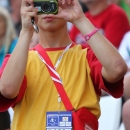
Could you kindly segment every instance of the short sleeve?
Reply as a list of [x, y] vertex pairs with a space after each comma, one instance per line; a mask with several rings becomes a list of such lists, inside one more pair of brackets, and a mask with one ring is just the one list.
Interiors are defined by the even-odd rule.
[[[13, 99], [11, 99], [4, 97], [0, 92], [0, 112], [7, 110], [9, 107], [14, 107], [16, 103], [17, 103], [21, 100], [24, 95], [26, 88], [27, 81], [25, 75], [20, 89], [19, 93], [17, 97]], [[5, 66], [6, 66], [6, 62], [7, 63], [10, 56], [11, 55], [7, 55], [4, 60], [2, 66], [0, 70], [0, 78], [1, 76], [3, 71]]]
[[87, 58], [88, 62], [91, 72], [90, 74], [95, 88], [96, 93], [101, 96], [101, 89], [102, 89], [111, 95], [115, 98], [120, 98], [123, 94], [123, 78], [117, 82], [115, 83], [109, 83], [104, 80], [102, 76], [101, 69], [102, 71], [102, 66], [101, 64], [96, 57], [93, 52], [90, 48], [91, 47], [88, 47], [87, 52]]

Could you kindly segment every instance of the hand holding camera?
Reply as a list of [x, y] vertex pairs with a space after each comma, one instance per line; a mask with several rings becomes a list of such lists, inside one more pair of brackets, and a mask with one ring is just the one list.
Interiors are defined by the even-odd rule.
[[[22, 16], [25, 20], [25, 15], [27, 16], [26, 19], [28, 16], [28, 20], [30, 18], [30, 22], [29, 20], [28, 23], [31, 22], [29, 23], [33, 24], [33, 28], [35, 25], [35, 29], [36, 27], [36, 24], [35, 24], [37, 17], [37, 13], [38, 15], [43, 14], [49, 14], [50, 17], [63, 19], [70, 22], [74, 23], [76, 22], [83, 17], [84, 17], [84, 14], [80, 4], [79, 4], [78, 0], [22, 0], [23, 5], [22, 6], [24, 17]], [[29, 7], [27, 7], [27, 4], [29, 4]], [[35, 30], [37, 33], [38, 31], [36, 29]], [[28, 25], [29, 27], [30, 25], [30, 24]], [[31, 20], [32, 19], [33, 17], [33, 20]], [[57, 15], [54, 15], [55, 14]]]
[[34, 2], [34, 7], [37, 8], [38, 12], [38, 16], [40, 14], [57, 14], [52, 16], [52, 17], [65, 19], [66, 21], [73, 22], [73, 21], [78, 19], [84, 15], [83, 11], [81, 7], [81, 5], [80, 5], [78, 0], [33, 0]]

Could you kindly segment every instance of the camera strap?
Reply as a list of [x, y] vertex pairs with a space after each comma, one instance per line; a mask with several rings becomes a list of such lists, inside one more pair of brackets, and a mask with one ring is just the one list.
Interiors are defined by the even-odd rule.
[[[39, 46], [41, 45], [39, 44], [33, 49], [35, 49], [39, 57], [47, 67], [48, 71], [49, 71], [50, 75], [51, 76], [54, 83], [59, 94], [57, 95], [60, 96], [65, 106], [66, 110], [71, 111], [73, 110], [73, 107], [65, 91], [59, 75], [56, 71], [49, 57], [44, 48], [41, 49]], [[63, 57], [64, 53], [71, 47], [72, 43], [68, 45], [64, 50], [61, 55], [58, 59], [61, 57]]]
[[40, 32], [39, 31], [38, 27], [35, 22], [34, 17], [33, 18], [32, 16], [31, 21], [33, 25], [33, 27], [36, 33]]

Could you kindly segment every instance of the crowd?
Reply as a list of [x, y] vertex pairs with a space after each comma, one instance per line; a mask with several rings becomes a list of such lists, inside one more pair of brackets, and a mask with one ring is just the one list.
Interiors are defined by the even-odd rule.
[[[60, 13], [65, 16], [63, 17], [59, 15], [53, 18], [57, 18], [60, 22], [55, 24], [54, 26], [49, 27], [50, 25], [45, 23], [47, 27], [43, 26], [38, 20], [39, 33], [34, 32], [34, 30], [28, 28], [32, 35], [30, 36], [28, 33], [28, 40], [26, 36], [24, 37], [21, 36], [21, 32], [23, 32], [23, 27], [25, 27], [25, 18], [21, 16], [22, 9], [25, 9], [23, 0], [1, 0], [0, 3], [0, 63], [1, 69], [2, 81], [9, 79], [9, 77], [6, 77], [7, 72], [13, 72], [10, 70], [13, 66], [13, 62], [12, 58], [21, 60], [17, 63], [21, 63], [23, 61], [24, 68], [19, 65], [24, 72], [26, 70], [27, 75], [31, 74], [32, 71], [36, 71], [34, 67], [39, 67], [40, 64], [35, 64], [35, 66], [29, 66], [33, 63], [30, 59], [34, 56], [35, 63], [39, 61], [35, 58], [35, 54], [29, 53], [32, 56], [29, 56], [29, 62], [27, 65], [27, 71], [25, 65], [27, 61], [26, 56], [20, 56], [24, 59], [20, 59], [15, 55], [21, 52], [19, 48], [23, 48], [26, 50], [30, 49], [31, 50], [40, 42], [44, 42], [48, 54], [52, 58], [51, 60], [55, 63], [56, 57], [60, 56], [61, 50], [58, 48], [58, 52], [54, 54], [49, 50], [57, 50], [54, 48], [58, 47], [63, 48], [64, 46], [68, 47], [65, 41], [69, 43], [70, 41], [74, 42], [77, 46], [81, 44], [82, 48], [86, 47], [91, 48], [95, 54], [97, 58], [92, 60], [99, 60], [105, 69], [101, 70], [104, 72], [102, 76], [104, 78], [103, 81], [99, 77], [100, 82], [105, 82], [102, 84], [97, 82], [97, 77], [94, 75], [100, 74], [96, 67], [93, 66], [97, 63], [97, 61], [92, 64], [90, 60], [89, 63], [92, 70], [92, 81], [95, 86], [99, 85], [101, 87], [104, 85], [109, 86], [109, 90], [104, 87], [100, 89], [102, 89], [102, 95], [100, 92], [99, 88], [94, 88], [100, 96], [109, 95], [109, 94], [115, 97], [122, 97], [124, 101], [122, 108], [122, 121], [124, 124], [126, 130], [130, 130], [130, 72], [130, 0], [79, 0], [82, 10], [89, 22], [87, 20], [88, 25], [87, 27], [83, 27], [89, 30], [88, 32], [81, 28], [85, 23], [83, 20], [83, 25], [79, 24], [74, 18], [70, 20], [64, 13]], [[127, 73], [122, 76], [120, 76], [116, 79], [109, 76], [110, 73], [114, 66], [108, 66], [112, 68], [105, 67], [108, 63], [107, 61], [105, 62], [105, 55], [109, 59], [112, 60], [110, 56], [115, 56], [115, 59], [120, 57], [114, 52], [114, 49], [119, 52], [122, 57], [127, 65], [128, 66]], [[2, 97], [2, 86], [0, 82], [0, 104], [1, 102], [0, 109], [5, 111], [0, 113], [0, 130], [11, 130], [11, 123], [9, 114], [8, 109], [4, 110], [1, 105], [5, 101], [9, 102]], [[18, 101], [22, 100], [21, 109], [19, 110], [23, 115], [21, 116], [15, 115], [14, 123], [18, 123], [16, 120], [20, 121], [24, 115], [22, 110], [24, 109], [26, 105], [24, 97], [25, 88], [26, 87], [22, 87], [22, 91], [19, 86], [18, 92], [13, 95], [11, 106], [12, 105], [16, 104], [16, 112], [18, 112]], [[95, 114], [98, 119], [100, 114], [98, 106], [92, 107], [93, 104], [88, 104], [91, 106], [88, 106], [91, 112]], [[85, 33], [91, 32], [95, 27], [99, 32], [95, 32], [92, 36], [92, 41], [86, 40], [84, 37]], [[22, 72], [22, 76], [16, 76], [19, 77], [18, 81], [19, 81], [22, 86], [24, 86], [26, 78]], [[65, 78], [65, 74], [62, 75], [62, 72], [70, 74], [69, 71], [64, 72], [62, 62], [58, 64], [63, 68], [59, 70], [61, 74], [63, 79], [66, 79], [69, 83], [69, 79]], [[11, 59], [7, 67], [5, 67], [6, 61], [3, 61], [7, 54], [12, 54], [10, 58]], [[106, 51], [102, 51], [103, 47], [109, 54], [111, 49], [111, 55], [106, 55], [105, 54], [103, 58], [99, 53]], [[55, 32], [56, 29], [61, 33], [65, 34], [63, 35], [59, 34], [60, 40], [59, 39], [57, 33], [55, 33], [56, 38], [53, 38], [53, 34], [49, 32]], [[75, 100], [69, 95], [75, 103], [72, 105], [76, 105], [77, 108], [85, 102], [84, 99], [82, 99], [81, 103], [77, 104]], [[23, 47], [20, 40], [23, 40], [25, 43], [30, 42], [29, 46]], [[91, 96], [98, 102], [91, 87], [87, 90], [90, 91], [93, 96]], [[69, 68], [73, 74], [77, 73], [82, 68], [78, 68], [79, 70], [74, 73], [69, 66], [71, 64], [67, 61], [68, 65], [64, 67], [69, 67]], [[64, 26], [64, 21], [58, 18], [61, 18], [67, 21], [67, 29], [61, 27]], [[120, 81], [123, 80], [124, 87], [124, 91], [122, 95], [122, 88], [118, 86], [123, 83]], [[111, 46], [107, 48], [105, 46], [106, 42], [110, 42]], [[32, 9], [30, 5], [26, 11], [33, 10], [36, 14], [36, 10]], [[34, 94], [35, 90], [31, 90], [31, 92], [27, 91], [30, 95]], [[91, 97], [83, 96], [78, 96], [78, 98], [91, 98]], [[40, 88], [38, 94], [41, 95], [40, 91], [43, 86], [38, 84]], [[31, 114], [27, 108], [26, 113], [28, 113], [28, 119]], [[78, 65], [74, 64], [73, 70], [77, 69]], [[12, 130], [14, 130], [18, 127], [13, 124]], [[63, 4], [67, 3], [60, 3], [64, 8], [64, 9], [68, 8]], [[82, 57], [77, 53], [79, 56], [79, 61], [82, 62]], [[97, 42], [99, 46], [98, 50], [96, 48], [98, 45], [92, 45]], [[54, 39], [57, 44], [57, 46], [53, 46]], [[29, 80], [29, 85], [33, 86], [31, 82], [33, 80]], [[63, 46], [59, 46], [61, 44], [58, 44], [59, 41], [63, 43]], [[15, 102], [13, 99], [15, 99], [17, 95], [18, 95], [18, 99]], [[52, 97], [48, 97], [46, 101], [51, 100]], [[39, 69], [38, 71], [41, 77], [43, 77]], [[48, 83], [51, 86], [49, 79], [46, 79]], [[27, 55], [27, 51], [24, 51], [24, 55]], [[24, 78], [24, 83], [22, 84], [22, 80], [19, 80]], [[70, 49], [75, 45], [71, 44]], [[35, 15], [30, 13], [30, 17]], [[101, 36], [105, 37], [105, 40], [101, 38]], [[75, 47], [77, 51], [80, 47]], [[73, 52], [69, 52], [68, 57]], [[76, 90], [72, 89], [76, 95]], [[31, 107], [31, 112], [35, 113]], [[49, 96], [47, 93], [43, 96]], [[74, 17], [78, 19], [78, 15]], [[115, 87], [116, 87], [111, 89], [110, 86]], [[93, 35], [94, 36], [96, 40], [93, 39]], [[32, 96], [31, 98], [33, 101], [34, 99]], [[31, 2], [28, 4], [33, 5]], [[69, 59], [65, 58], [70, 61], [71, 57]], [[5, 68], [5, 73], [3, 73], [4, 69]], [[28, 103], [31, 104], [32, 100]], [[15, 47], [17, 51], [14, 51]], [[85, 67], [82, 64], [81, 67]], [[35, 78], [41, 80], [41, 78]], [[40, 82], [34, 82], [35, 84]], [[40, 107], [36, 107], [40, 110]], [[46, 75], [47, 72], [44, 70]], [[28, 127], [22, 127], [25, 128], [30, 128]], [[101, 44], [98, 42], [100, 40]], [[17, 64], [15, 60], [13, 61]], [[11, 66], [9, 70], [9, 65]], [[79, 78], [81, 81], [83, 79]], [[19, 95], [17, 93], [20, 91]], [[39, 99], [40, 101], [43, 97]], [[52, 107], [50, 105], [49, 109]], [[45, 44], [46, 43], [51, 43], [49, 44]], [[61, 54], [64, 55], [64, 52]], [[119, 65], [120, 63], [115, 64]], [[28, 29], [26, 28], [24, 31]], [[49, 40], [46, 38], [50, 38]], [[90, 54], [91, 52], [87, 52]], [[62, 55], [60, 58], [62, 59]], [[61, 108], [63, 107], [61, 104]], [[32, 1], [28, 0], [26, 1]], [[67, 5], [70, 6], [70, 4]], [[81, 75], [84, 76], [84, 74]]]

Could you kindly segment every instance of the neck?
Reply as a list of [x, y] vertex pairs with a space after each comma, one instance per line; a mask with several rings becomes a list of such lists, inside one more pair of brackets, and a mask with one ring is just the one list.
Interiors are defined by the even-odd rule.
[[98, 2], [93, 2], [89, 4], [87, 4], [87, 6], [91, 15], [98, 15], [99, 14], [108, 7], [108, 6], [112, 3], [106, 0], [101, 1], [103, 2], [96, 1]]
[[47, 48], [51, 48], [64, 47], [68, 45], [72, 42], [69, 37], [68, 32], [66, 26], [65, 28], [63, 27], [62, 29], [51, 32], [43, 31], [42, 29], [42, 32], [39, 28], [40, 38], [40, 44], [43, 46], [41, 47]]

